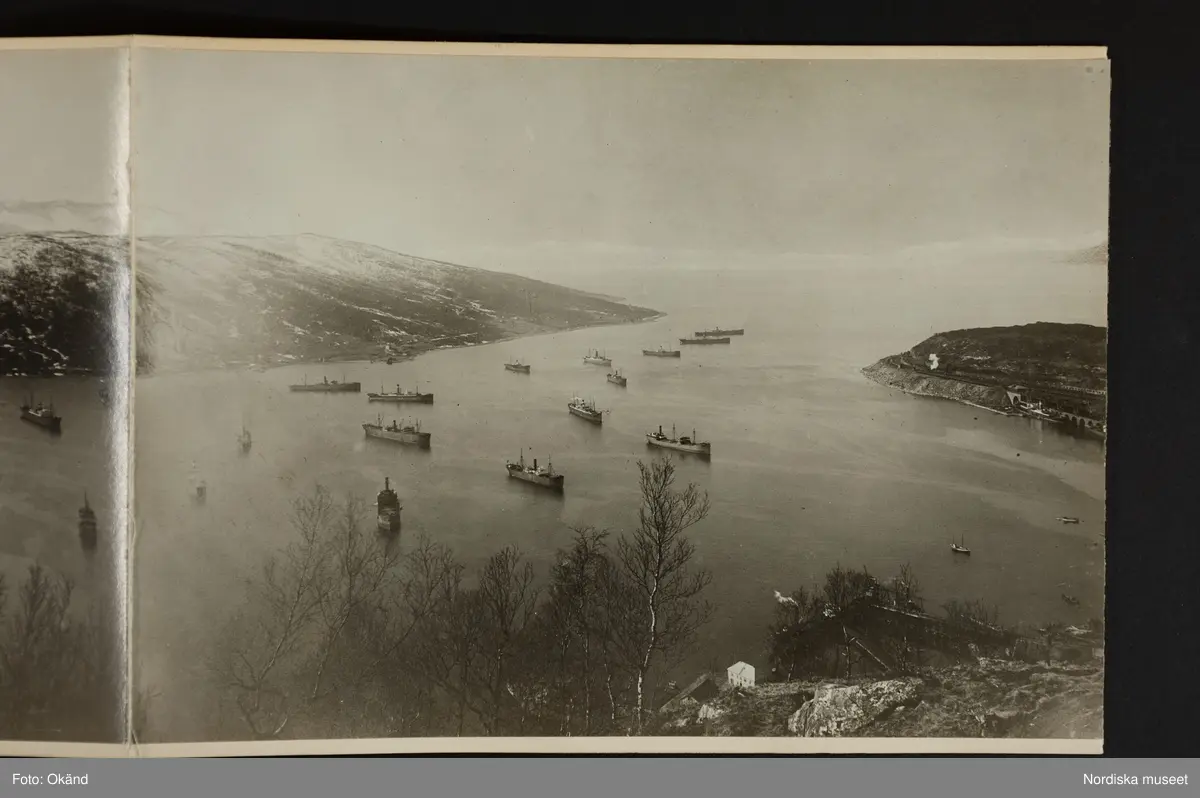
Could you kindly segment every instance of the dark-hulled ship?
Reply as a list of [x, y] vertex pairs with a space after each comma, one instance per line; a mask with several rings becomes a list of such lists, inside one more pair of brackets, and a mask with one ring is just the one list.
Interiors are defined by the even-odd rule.
[[681, 357], [681, 351], [676, 349], [675, 350], [667, 349], [664, 347], [660, 346], [654, 350], [649, 350], [643, 349], [642, 352], [644, 356], [658, 357], [679, 358]]
[[531, 371], [530, 365], [521, 363], [518, 359], [505, 364], [505, 370], [520, 373], [529, 374]]
[[560, 492], [564, 489], [565, 476], [561, 474], [554, 474], [551, 462], [544, 468], [539, 468], [535, 457], [531, 467], [525, 463], [523, 449], [519, 461], [515, 463], [511, 462], [506, 462], [506, 470], [509, 477]]
[[400, 402], [432, 404], [434, 400], [434, 393], [422, 393], [416, 390], [402, 390], [398, 384], [394, 393], [384, 392], [382, 386], [380, 393], [368, 393], [368, 401]]
[[612, 360], [606, 356], [601, 354], [598, 350], [592, 350], [582, 359], [585, 364], [612, 366]]
[[692, 338], [683, 338], [679, 339], [680, 344], [685, 345], [702, 345], [729, 344], [732, 340], [728, 337], [712, 337], [703, 336]]
[[607, 375], [607, 382], [623, 387], [627, 387], [627, 378], [621, 374], [619, 369], [616, 369]]
[[698, 455], [702, 457], [711, 457], [711, 443], [697, 441], [694, 430], [691, 436], [676, 436], [674, 425], [670, 436], [665, 435], [661, 424], [657, 432], [646, 433], [647, 445], [654, 447], [674, 450]]
[[603, 411], [598, 410], [595, 406], [594, 402], [578, 397], [573, 397], [568, 405], [568, 409], [571, 414], [595, 424], [602, 424], [603, 420]]
[[357, 382], [346, 382], [330, 381], [326, 376], [321, 383], [316, 383], [308, 384], [306, 378], [304, 383], [289, 386], [291, 391], [296, 392], [338, 392], [361, 393], [361, 383]]
[[377, 527], [379, 532], [387, 534], [394, 534], [400, 531], [402, 506], [397, 493], [390, 488], [390, 478], [385, 477], [385, 486], [377, 496]]
[[84, 504], [79, 511], [78, 529], [82, 545], [87, 549], [91, 549], [95, 547], [97, 542], [97, 522], [95, 513], [90, 506], [86, 491], [84, 497]]
[[694, 337], [710, 337], [739, 336], [744, 335], [744, 329], [727, 329], [713, 328], [705, 331], [698, 331], [694, 333]]
[[431, 442], [431, 433], [420, 431], [420, 420], [410, 421], [400, 424], [394, 421], [388, 426], [384, 426], [381, 416], [376, 423], [364, 423], [362, 426], [367, 437], [390, 441], [406, 445], [417, 446], [424, 449], [430, 448]]
[[26, 421], [55, 432], [61, 431], [62, 418], [56, 412], [53, 405], [40, 402], [34, 405], [31, 398], [28, 402], [22, 404], [20, 408], [22, 419]]

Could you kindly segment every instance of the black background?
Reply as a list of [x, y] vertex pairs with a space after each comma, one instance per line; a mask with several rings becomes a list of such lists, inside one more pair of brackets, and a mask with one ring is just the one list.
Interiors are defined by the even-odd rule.
[[131, 34], [289, 38], [625, 43], [977, 45], [1106, 45], [1112, 62], [1112, 152], [1110, 266], [1110, 424], [1108, 463], [1106, 756], [1171, 757], [1200, 755], [1200, 601], [1200, 517], [1196, 499], [1200, 492], [1196, 337], [1200, 336], [1200, 295], [1195, 261], [1200, 250], [1200, 136], [1191, 125], [1200, 94], [1193, 28], [1181, 12], [1191, 4], [964, 0], [937, 2], [722, 3], [558, 3], [550, 5], [397, 0], [172, 0], [119, 4], [46, 0], [0, 0], [0, 36], [58, 36]]

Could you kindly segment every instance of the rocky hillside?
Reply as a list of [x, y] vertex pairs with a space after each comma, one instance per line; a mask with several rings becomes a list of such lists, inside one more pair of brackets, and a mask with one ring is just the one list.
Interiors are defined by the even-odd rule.
[[[1089, 325], [1039, 322], [1020, 326], [957, 330], [931, 336], [904, 353], [889, 356], [864, 369], [863, 373], [874, 381], [918, 395], [943, 397], [998, 410], [1006, 407], [1004, 386], [1021, 384], [1048, 389], [1080, 389], [1103, 392], [1107, 387], [1107, 332], [1105, 328]], [[1096, 407], [1095, 411], [1103, 418], [1103, 407]]]
[[1103, 738], [1103, 669], [1101, 665], [1040, 664], [982, 659], [977, 662], [930, 671], [917, 676], [761, 684], [749, 689], [721, 685], [716, 695], [701, 701], [679, 701], [660, 714], [658, 734], [673, 735], [846, 737], [946, 737]]
[[[658, 315], [653, 310], [625, 305], [618, 300], [525, 278], [404, 255], [365, 244], [314, 236], [299, 237], [140, 239], [137, 246], [138, 364], [140, 373], [307, 360], [410, 356], [429, 349], [495, 341], [524, 334], [645, 320]], [[46, 374], [109, 369], [117, 333], [128, 312], [128, 248], [126, 239], [70, 230], [44, 233], [0, 233], [0, 374]], [[36, 209], [53, 216], [55, 206]]]
[[128, 239], [77, 232], [61, 232], [44, 234], [0, 233], [0, 375], [69, 373], [74, 372], [109, 372], [115, 365], [120, 331], [128, 324], [127, 283]]
[[363, 243], [307, 235], [294, 237], [138, 239], [137, 269], [145, 284], [139, 297], [139, 367], [142, 372], [302, 360], [411, 356], [425, 350], [501, 340], [524, 334], [647, 320], [657, 312], [540, 281], [401, 254]]
[[1065, 259], [1069, 263], [1079, 263], [1088, 264], [1107, 265], [1109, 258], [1109, 243], [1106, 241], [1101, 244], [1072, 253]]

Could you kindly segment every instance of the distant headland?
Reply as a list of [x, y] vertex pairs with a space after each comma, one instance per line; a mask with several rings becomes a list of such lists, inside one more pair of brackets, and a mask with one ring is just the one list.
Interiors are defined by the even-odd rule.
[[1002, 414], [1028, 417], [1063, 425], [1093, 438], [1106, 437], [1107, 357], [1107, 328], [1090, 325], [1041, 322], [1017, 326], [965, 329], [935, 334], [903, 353], [887, 356], [861, 371], [868, 379], [913, 395], [948, 399]]

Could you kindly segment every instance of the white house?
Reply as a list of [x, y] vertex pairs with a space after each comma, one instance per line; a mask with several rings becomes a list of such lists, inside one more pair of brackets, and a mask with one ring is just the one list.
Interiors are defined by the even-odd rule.
[[755, 671], [754, 667], [744, 662], [739, 662], [727, 668], [727, 678], [730, 685], [736, 687], [744, 687], [751, 688], [755, 686]]

